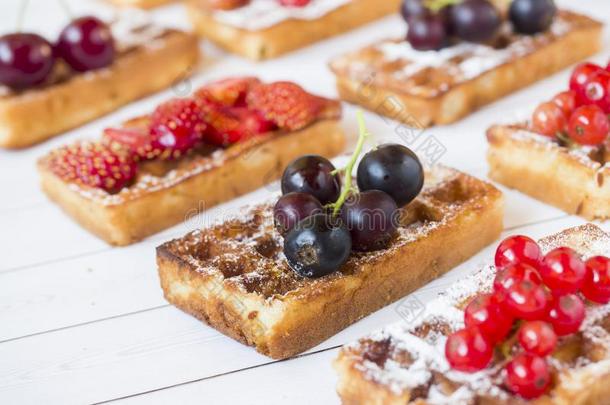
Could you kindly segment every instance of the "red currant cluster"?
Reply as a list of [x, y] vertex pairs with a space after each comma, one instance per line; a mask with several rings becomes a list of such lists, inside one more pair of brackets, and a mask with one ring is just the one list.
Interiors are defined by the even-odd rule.
[[532, 129], [536, 132], [550, 137], [557, 138], [567, 143], [573, 142], [578, 144], [595, 146], [603, 144], [606, 140], [610, 131], [610, 122], [608, 118], [610, 111], [610, 65], [605, 68], [592, 63], [583, 63], [575, 68], [570, 79], [570, 90], [559, 93], [550, 101], [540, 104], [536, 109], [532, 117]]
[[494, 356], [494, 348], [498, 348], [497, 356], [505, 361], [505, 385], [508, 390], [527, 399], [535, 398], [545, 393], [551, 382], [551, 372], [546, 357], [552, 354], [556, 347], [558, 338], [578, 332], [585, 317], [584, 297], [594, 303], [604, 304], [610, 302], [610, 258], [597, 255], [583, 262], [576, 252], [566, 247], [555, 248], [543, 256], [536, 242], [525, 236], [514, 236], [506, 239], [497, 248], [495, 259], [497, 271], [492, 292], [478, 295], [468, 303], [464, 311], [465, 327], [449, 336], [445, 349], [447, 359], [452, 368], [465, 372], [475, 372], [488, 366]]

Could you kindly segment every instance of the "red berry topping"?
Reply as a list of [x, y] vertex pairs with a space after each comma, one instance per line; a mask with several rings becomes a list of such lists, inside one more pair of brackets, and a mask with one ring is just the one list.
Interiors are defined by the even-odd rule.
[[17, 33], [13, 34], [8, 34], [0, 37], [0, 83], [16, 90], [27, 88], [41, 83], [45, 81], [51, 72], [55, 61], [53, 54], [53, 48], [49, 42], [37, 34]]
[[69, 181], [75, 181], [88, 186], [102, 189], [110, 193], [118, 192], [135, 178], [137, 167], [135, 162], [130, 154], [123, 150], [115, 151], [108, 146], [98, 143], [80, 142], [54, 151], [50, 161], [50, 169], [58, 176]]
[[526, 352], [544, 357], [552, 353], [556, 347], [557, 337], [551, 325], [542, 321], [528, 321], [521, 326], [518, 333], [518, 339], [520, 344]]
[[151, 140], [152, 148], [161, 150], [161, 158], [171, 159], [181, 156], [192, 148], [202, 139], [206, 126], [200, 104], [192, 99], [173, 99], [162, 104], [152, 113], [150, 126]]
[[535, 284], [543, 284], [540, 276], [535, 268], [529, 265], [522, 263], [515, 263], [517, 264], [510, 265], [503, 269], [497, 272], [494, 282], [494, 292], [501, 298], [505, 297], [508, 292], [508, 289], [520, 282], [525, 280], [533, 282]]
[[153, 159], [160, 155], [162, 151], [159, 149], [153, 149], [151, 142], [151, 136], [147, 126], [128, 126], [117, 128], [108, 128], [104, 130], [102, 141], [104, 144], [109, 145], [114, 151], [118, 148], [123, 148], [129, 151], [140, 160], [148, 160]]
[[293, 7], [303, 7], [307, 5], [312, 1], [310, 0], [279, 0], [279, 1], [282, 6]]
[[499, 298], [505, 310], [516, 318], [526, 320], [537, 320], [543, 317], [550, 298], [543, 285], [529, 280], [521, 280], [507, 289], [505, 294], [499, 294]]
[[553, 102], [544, 102], [537, 107], [532, 116], [532, 130], [537, 133], [551, 137], [555, 137], [564, 132], [567, 126], [567, 119], [562, 110], [558, 105]]
[[521, 235], [516, 235], [504, 239], [499, 245], [495, 254], [495, 264], [498, 269], [502, 269], [510, 264], [521, 263], [536, 267], [539, 263], [542, 255], [539, 247], [537, 243], [529, 237]]
[[81, 72], [105, 67], [109, 65], [113, 62], [115, 54], [115, 48], [111, 30], [109, 26], [95, 17], [89, 16], [85, 16], [76, 19], [66, 26], [60, 35], [56, 48], [58, 54], [75, 70]]
[[585, 89], [581, 103], [586, 105], [593, 104], [598, 105], [605, 113], [610, 113], [610, 73], [604, 70], [600, 70], [589, 79], [584, 89]]
[[545, 255], [539, 268], [539, 272], [546, 286], [550, 288], [551, 292], [555, 295], [560, 295], [574, 293], [578, 291], [584, 282], [586, 272], [584, 263], [580, 259], [577, 253], [568, 247], [559, 247], [549, 252]]
[[576, 96], [577, 104], [581, 105], [583, 100], [585, 99], [584, 95], [586, 86], [590, 79], [597, 73], [603, 69], [599, 66], [595, 64], [591, 63], [582, 63], [575, 68], [572, 73], [569, 86], [571, 90], [575, 92]]
[[552, 325], [555, 332], [558, 336], [565, 336], [577, 332], [579, 329], [581, 324], [585, 317], [585, 307], [583, 302], [576, 294], [571, 294], [553, 298], [548, 307], [547, 319]]
[[486, 367], [492, 359], [493, 351], [493, 344], [476, 328], [466, 328], [455, 332], [448, 337], [445, 348], [445, 355], [451, 367], [457, 370], [465, 372], [474, 372], [482, 369]]
[[600, 304], [607, 304], [610, 300], [610, 258], [603, 256], [596, 256], [589, 259], [585, 262], [586, 268], [586, 274], [585, 281], [582, 287], [582, 293], [587, 299]]
[[564, 91], [559, 93], [553, 97], [552, 102], [559, 106], [563, 112], [565, 117], [570, 117], [572, 113], [576, 107], [576, 93], [573, 91]]
[[466, 327], [476, 327], [493, 343], [501, 341], [509, 332], [513, 323], [512, 317], [504, 312], [500, 305], [496, 300], [493, 294], [478, 294], [467, 306], [464, 311], [464, 320]]
[[281, 128], [293, 131], [300, 129], [308, 125], [317, 118], [322, 108], [322, 104], [318, 98], [308, 93], [298, 85], [290, 82], [275, 82], [275, 83], [259, 85], [252, 89], [247, 98], [247, 103], [250, 108], [258, 110], [262, 112], [266, 119], [271, 120]]
[[574, 142], [584, 145], [591, 145], [595, 146], [603, 143], [607, 137], [610, 130], [610, 124], [606, 114], [598, 105], [585, 105], [576, 109], [570, 118], [568, 126], [568, 134]]
[[260, 80], [254, 77], [235, 77], [221, 80], [210, 83], [202, 87], [195, 92], [195, 98], [210, 100], [225, 106], [233, 106], [242, 107], [246, 106], [246, 97], [251, 88], [260, 84]]
[[237, 142], [247, 139], [253, 136], [273, 131], [276, 127], [274, 123], [265, 119], [260, 112], [241, 107], [230, 108], [226, 107], [224, 108], [212, 109], [206, 115], [210, 127], [205, 136], [205, 141], [212, 144], [225, 147]]
[[525, 399], [533, 399], [538, 397], [546, 392], [551, 382], [551, 376], [548, 365], [545, 359], [541, 357], [527, 353], [523, 353], [514, 357], [505, 367], [506, 373], [506, 387], [513, 393], [520, 396]]

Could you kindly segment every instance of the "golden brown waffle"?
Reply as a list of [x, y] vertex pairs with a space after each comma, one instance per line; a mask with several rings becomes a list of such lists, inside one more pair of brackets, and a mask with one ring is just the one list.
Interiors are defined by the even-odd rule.
[[146, 27], [137, 27], [137, 31], [130, 34], [128, 38], [117, 38], [118, 53], [111, 66], [93, 71], [79, 74], [70, 73], [65, 67], [59, 66], [50, 83], [39, 87], [17, 92], [12, 92], [0, 86], [0, 147], [11, 148], [27, 147], [85, 123], [110, 112], [125, 104], [160, 90], [181, 79], [189, 76], [192, 69], [196, 66], [199, 55], [198, 40], [193, 34], [169, 29], [148, 30], [151, 35], [143, 35], [142, 30]]
[[490, 128], [487, 132], [489, 147], [487, 157], [490, 168], [489, 177], [509, 187], [514, 188], [545, 202], [560, 208], [568, 213], [582, 216], [588, 219], [610, 219], [610, 150], [607, 146], [569, 148], [548, 137], [531, 132], [526, 125], [498, 125]]
[[161, 283], [166, 299], [174, 305], [242, 343], [253, 346], [261, 353], [274, 358], [286, 358], [307, 350], [372, 312], [394, 301], [447, 271], [468, 258], [498, 237], [502, 229], [503, 201], [501, 193], [491, 185], [452, 169], [437, 167], [427, 172], [424, 189], [414, 201], [403, 209], [398, 235], [387, 249], [366, 253], [354, 253], [340, 270], [318, 279], [301, 278], [289, 267], [282, 252], [283, 240], [274, 228], [271, 204], [257, 207], [240, 217], [163, 244], [156, 250]]
[[[451, 370], [444, 355], [446, 336], [463, 326], [463, 306], [477, 294], [491, 289], [495, 272], [494, 266], [489, 266], [458, 282], [443, 295], [427, 306], [425, 315], [411, 324], [397, 323], [343, 347], [334, 365], [339, 375], [338, 392], [344, 404], [458, 404], [462, 405], [481, 404], [519, 404], [527, 402], [513, 396], [501, 386], [500, 366], [497, 359], [487, 369], [471, 374]], [[610, 403], [610, 387], [606, 382], [610, 377], [610, 305], [587, 306], [587, 316], [579, 333], [560, 339], [551, 363], [554, 371], [553, 384], [550, 393], [528, 403], [538, 405], [556, 404], [573, 405], [601, 405]], [[562, 246], [569, 246], [586, 258], [596, 255], [610, 255], [610, 236], [594, 225], [588, 223], [545, 238], [540, 241], [543, 252]]]
[[188, 0], [189, 16], [196, 32], [220, 46], [230, 51], [254, 60], [260, 60], [273, 58], [285, 53], [353, 29], [384, 16], [398, 11], [401, 0], [351, 0], [317, 19], [310, 20], [288, 19], [263, 29], [252, 30], [236, 27], [220, 21], [214, 17], [214, 11], [209, 9], [207, 0]]
[[560, 11], [548, 31], [532, 36], [516, 35], [505, 29], [492, 45], [461, 43], [439, 51], [415, 52], [405, 40], [385, 40], [333, 60], [330, 65], [337, 78], [337, 85], [341, 98], [414, 127], [426, 127], [437, 124], [448, 124], [466, 116], [482, 106], [518, 89], [524, 87], [595, 53], [600, 49], [602, 25], [588, 17], [567, 11]]

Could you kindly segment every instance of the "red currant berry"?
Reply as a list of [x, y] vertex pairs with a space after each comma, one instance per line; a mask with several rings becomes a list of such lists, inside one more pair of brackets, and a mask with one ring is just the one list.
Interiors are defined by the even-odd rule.
[[513, 393], [520, 396], [525, 399], [533, 399], [538, 397], [545, 393], [551, 382], [551, 376], [548, 365], [545, 359], [541, 357], [527, 353], [521, 353], [513, 358], [506, 366], [506, 387]]
[[537, 243], [529, 237], [520, 235], [516, 235], [504, 239], [499, 245], [495, 254], [495, 264], [498, 269], [501, 269], [511, 264], [522, 263], [537, 267], [542, 256], [541, 251]]
[[524, 280], [530, 281], [536, 284], [542, 284], [542, 280], [536, 269], [529, 265], [522, 263], [517, 263], [508, 266], [497, 272], [494, 282], [494, 292], [501, 298], [505, 296], [509, 288], [518, 283]]
[[539, 272], [546, 286], [550, 288], [551, 292], [555, 295], [562, 295], [577, 292], [584, 282], [586, 270], [584, 264], [580, 259], [575, 251], [567, 247], [559, 247], [549, 252], [545, 255], [539, 268]]
[[575, 68], [572, 73], [569, 84], [570, 90], [574, 91], [576, 95], [577, 105], [581, 105], [581, 101], [585, 99], [584, 95], [586, 86], [590, 79], [598, 72], [604, 70], [599, 66], [592, 63], [582, 63]]
[[594, 104], [598, 106], [606, 113], [610, 113], [610, 72], [603, 70], [601, 70], [592, 76], [585, 86], [584, 97], [581, 104], [589, 105], [590, 104]]
[[576, 294], [571, 294], [553, 298], [547, 309], [547, 319], [552, 325], [555, 332], [558, 336], [565, 336], [577, 332], [585, 317], [585, 307], [583, 302]]
[[579, 144], [596, 146], [602, 144], [607, 137], [610, 130], [610, 124], [606, 114], [598, 105], [585, 105], [576, 109], [570, 118], [568, 126], [568, 134], [572, 140]]
[[565, 132], [567, 125], [567, 119], [563, 112], [563, 110], [553, 102], [544, 102], [537, 107], [532, 116], [532, 130], [537, 133], [551, 137], [555, 137], [559, 134]]
[[523, 324], [520, 328], [518, 334], [518, 340], [523, 349], [529, 353], [541, 356], [545, 356], [551, 354], [555, 349], [557, 341], [557, 337], [551, 325], [542, 321], [530, 321]]
[[559, 93], [553, 97], [552, 102], [561, 108], [565, 116], [566, 117], [570, 117], [572, 113], [576, 107], [576, 93], [573, 91], [564, 91]]
[[546, 308], [550, 299], [548, 294], [543, 285], [534, 282], [530, 280], [521, 280], [507, 289], [505, 295], [500, 295], [501, 302], [505, 310], [515, 318], [527, 320], [535, 320], [542, 319], [545, 313]]
[[493, 343], [501, 341], [509, 332], [513, 323], [512, 317], [504, 312], [493, 294], [478, 294], [467, 306], [464, 311], [464, 320], [466, 327], [478, 327], [481, 332]]
[[605, 304], [610, 302], [610, 258], [603, 256], [596, 256], [589, 259], [585, 262], [586, 268], [586, 272], [585, 281], [582, 287], [582, 293], [587, 299], [600, 304]]
[[482, 369], [486, 367], [492, 359], [493, 351], [493, 346], [481, 332], [476, 328], [465, 328], [451, 334], [448, 338], [446, 343], [445, 352], [446, 357], [451, 367], [457, 370], [465, 372], [474, 372]]

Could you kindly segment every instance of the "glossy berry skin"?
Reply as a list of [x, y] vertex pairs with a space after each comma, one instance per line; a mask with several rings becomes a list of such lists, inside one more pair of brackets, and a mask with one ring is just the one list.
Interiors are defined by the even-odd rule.
[[355, 195], [355, 200], [345, 202], [341, 209], [341, 217], [350, 232], [352, 240], [352, 249], [360, 251], [372, 251], [386, 248], [396, 233], [398, 222], [398, 209], [394, 200], [385, 192], [378, 190], [368, 190]]
[[285, 234], [293, 228], [300, 221], [316, 213], [323, 213], [323, 207], [315, 197], [309, 194], [296, 192], [292, 192], [281, 196], [274, 207], [274, 223], [276, 228], [281, 234]]
[[66, 26], [60, 34], [56, 47], [57, 53], [75, 70], [81, 72], [98, 69], [108, 66], [113, 62], [115, 55], [115, 46], [111, 31], [108, 25], [95, 17], [91, 16], [84, 16], [76, 19]]
[[513, 316], [514, 318], [526, 320], [536, 320], [540, 319], [544, 316], [546, 308], [550, 298], [543, 285], [527, 280], [521, 280], [507, 289], [505, 294], [498, 295], [504, 310]]
[[578, 256], [572, 249], [565, 247], [559, 247], [547, 253], [544, 257], [539, 267], [539, 271], [544, 283], [551, 291], [552, 295], [563, 295], [577, 292], [585, 281], [585, 276], [586, 272], [585, 265]]
[[0, 37], [0, 84], [7, 86], [15, 90], [20, 90], [28, 88], [44, 82], [51, 72], [55, 61], [53, 53], [52, 45], [38, 34], [17, 33], [5, 35]]
[[546, 320], [552, 325], [555, 332], [558, 336], [565, 336], [577, 332], [585, 317], [585, 307], [583, 301], [575, 294], [569, 294], [553, 298], [547, 309], [547, 313]]
[[466, 0], [453, 6], [450, 11], [450, 19], [452, 28], [456, 36], [466, 41], [473, 42], [485, 42], [491, 40], [495, 35], [501, 23], [500, 15], [497, 9], [487, 0]]
[[359, 164], [357, 171], [357, 182], [359, 189], [363, 191], [375, 189], [383, 191], [391, 196], [395, 201], [398, 207], [402, 207], [413, 200], [419, 193], [423, 187], [424, 179], [423, 167], [414, 152], [404, 146], [397, 144], [385, 144], [365, 154]]
[[532, 130], [537, 133], [554, 138], [566, 131], [568, 122], [567, 118], [560, 107], [552, 101], [539, 104], [532, 116]]
[[323, 276], [338, 270], [348, 258], [351, 252], [351, 238], [348, 230], [341, 222], [325, 214], [315, 214], [299, 222], [286, 236], [284, 240], [284, 253], [289, 264], [300, 276], [313, 278]]
[[583, 105], [594, 104], [598, 106], [606, 113], [610, 113], [610, 72], [601, 69], [599, 72], [591, 76], [584, 88], [584, 92], [580, 94], [579, 105]]
[[564, 91], [559, 93], [553, 97], [552, 102], [561, 108], [562, 112], [563, 112], [566, 119], [570, 117], [576, 107], [576, 92], [569, 90], [571, 91]]
[[509, 12], [509, 17], [516, 32], [530, 35], [544, 31], [548, 29], [552, 22], [557, 10], [553, 0], [512, 0]]
[[329, 160], [321, 156], [313, 155], [305, 155], [296, 159], [287, 166], [283, 174], [281, 181], [281, 187], [283, 195], [290, 192], [302, 192], [311, 194], [319, 200], [321, 204], [325, 205], [336, 201], [340, 194], [340, 184], [339, 177], [335, 174], [331, 173], [336, 169]]
[[408, 30], [406, 39], [414, 49], [422, 51], [438, 50], [444, 47], [447, 42], [447, 34], [443, 17], [437, 14], [430, 14], [428, 15], [414, 16], [409, 18]]
[[518, 340], [521, 346], [526, 352], [543, 357], [551, 354], [555, 349], [557, 342], [557, 337], [551, 325], [543, 321], [529, 321], [524, 323], [523, 323], [518, 332]]
[[513, 322], [513, 318], [509, 315], [505, 313], [493, 294], [479, 294], [467, 305], [464, 311], [464, 320], [466, 327], [477, 327], [488, 339], [492, 343], [496, 343], [504, 339], [511, 329]]
[[495, 293], [499, 299], [503, 299], [509, 291], [507, 290], [525, 279], [535, 284], [542, 284], [541, 277], [535, 268], [524, 263], [516, 263], [507, 266], [497, 272], [493, 285]]
[[445, 355], [451, 367], [456, 370], [464, 372], [475, 372], [487, 367], [492, 358], [493, 352], [493, 344], [483, 335], [479, 329], [470, 327], [456, 331], [447, 338], [445, 349]]
[[495, 264], [498, 269], [502, 269], [512, 264], [521, 263], [536, 267], [539, 263], [542, 257], [542, 255], [539, 245], [532, 239], [523, 235], [516, 235], [505, 238], [499, 245], [495, 254]]
[[570, 78], [569, 85], [570, 90], [574, 91], [576, 95], [577, 106], [582, 104], [584, 99], [584, 94], [587, 83], [589, 82], [594, 75], [603, 70], [603, 68], [593, 63], [586, 62], [579, 65], [574, 69], [572, 73]]
[[424, 0], [403, 0], [400, 10], [402, 16], [405, 21], [409, 22], [410, 18], [420, 16], [425, 16], [430, 14], [430, 10], [424, 5]]
[[508, 389], [514, 394], [526, 399], [533, 399], [538, 397], [545, 393], [549, 387], [551, 382], [551, 376], [548, 365], [545, 359], [539, 356], [527, 353], [521, 353], [514, 357], [505, 367], [506, 373], [506, 378], [505, 383]]
[[601, 108], [596, 105], [585, 105], [576, 109], [569, 120], [568, 129], [568, 134], [571, 139], [578, 144], [596, 146], [602, 144], [608, 136], [610, 129], [610, 122], [607, 115]]
[[586, 298], [596, 303], [603, 304], [610, 302], [610, 258], [603, 256], [597, 256], [590, 258], [585, 262], [586, 268], [586, 274], [585, 281], [582, 287], [581, 291]]

